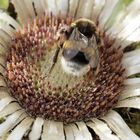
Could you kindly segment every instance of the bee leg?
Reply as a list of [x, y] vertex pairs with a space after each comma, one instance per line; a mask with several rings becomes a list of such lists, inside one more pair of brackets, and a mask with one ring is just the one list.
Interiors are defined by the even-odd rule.
[[[49, 74], [51, 74], [53, 70], [58, 59], [58, 57], [61, 47], [57, 47], [57, 48], [53, 57], [53, 58], [52, 62], [53, 60], [52, 65], [49, 71]], [[44, 79], [49, 76], [47, 75], [46, 75], [42, 78]]]
[[53, 58], [53, 62], [49, 72], [49, 75], [51, 73], [58, 59], [58, 56], [61, 48], [59, 47], [58, 46], [56, 50]]

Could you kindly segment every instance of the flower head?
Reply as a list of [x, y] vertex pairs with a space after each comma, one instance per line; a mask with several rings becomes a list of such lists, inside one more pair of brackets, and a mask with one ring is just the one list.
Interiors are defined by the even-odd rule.
[[[117, 0], [113, 2], [110, 0], [103, 1], [89, 0], [86, 3], [82, 0], [59, 0], [40, 0], [27, 0], [12, 0], [20, 22], [20, 24], [9, 16], [4, 12], [0, 12], [0, 47], [1, 51], [0, 56], [1, 87], [0, 102], [0, 117], [4, 119], [0, 125], [0, 138], [7, 134], [7, 140], [17, 139], [18, 140], [26, 138], [33, 140], [41, 139], [44, 140], [78, 140], [82, 139], [86, 140], [90, 140], [94, 139], [93, 132], [102, 140], [132, 140], [139, 140], [139, 137], [130, 130], [121, 117], [114, 109], [124, 107], [140, 108], [139, 78], [132, 78], [131, 76], [139, 73], [139, 51], [136, 47], [132, 48], [140, 40], [139, 35], [139, 6], [140, 2], [136, 0], [130, 3], [126, 9], [122, 8], [120, 12], [115, 17], [115, 23], [109, 23], [113, 17], [113, 11], [120, 6], [121, 1]], [[137, 6], [133, 11], [130, 10]]]

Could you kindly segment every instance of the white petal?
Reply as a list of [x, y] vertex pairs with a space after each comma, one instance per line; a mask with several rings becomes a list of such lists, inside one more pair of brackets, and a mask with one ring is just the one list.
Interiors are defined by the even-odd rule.
[[76, 14], [76, 18], [84, 17], [87, 18], [91, 18], [92, 11], [94, 2], [94, 0], [86, 0], [86, 3], [85, 0], [80, 0], [78, 6], [78, 8]]
[[[0, 43], [2, 46], [6, 48], [7, 47], [8, 49], [9, 44], [10, 43], [6, 42], [1, 38], [0, 39]], [[1, 55], [0, 62], [2, 65], [5, 61], [4, 60], [6, 59], [2, 60], [2, 56]], [[4, 57], [3, 56], [3, 58], [4, 58]]]
[[5, 24], [6, 23], [0, 22], [0, 29], [7, 33], [10, 37], [13, 37], [15, 34], [16, 30], [14, 29], [10, 26]]
[[105, 0], [94, 0], [94, 6], [92, 12], [92, 16], [91, 17], [95, 22], [99, 20], [98, 19], [99, 15], [105, 4]]
[[122, 92], [120, 96], [119, 100], [121, 100], [132, 97], [139, 96], [140, 96], [140, 84], [136, 85], [130, 86], [126, 86], [124, 90]]
[[140, 65], [135, 65], [133, 66], [127, 67], [126, 71], [126, 75], [129, 76], [140, 73]]
[[124, 57], [123, 55], [124, 59], [125, 59], [137, 56], [140, 54], [140, 49], [135, 49], [135, 50], [128, 52], [124, 53]]
[[26, 113], [25, 110], [20, 110], [24, 112], [23, 113], [17, 120], [11, 129], [13, 129], [16, 125], [17, 127], [17, 123], [18, 124], [24, 119], [30, 116], [29, 115], [29, 114]]
[[49, 121], [45, 121], [43, 130], [42, 139], [43, 140], [48, 140], [46, 139], [53, 140], [65, 140], [63, 127], [63, 123], [61, 122]]
[[115, 21], [113, 26], [110, 28], [108, 32], [109, 32], [116, 38], [117, 38], [114, 46], [118, 45], [117, 46], [117, 47], [121, 45], [123, 50], [126, 46], [127, 46], [131, 44], [132, 42], [139, 41], [139, 39], [140, 39], [138, 35], [140, 34], [140, 27], [139, 29], [140, 25], [139, 21], [140, 19], [140, 13], [139, 9], [140, 1], [138, 0], [133, 0], [131, 4], [128, 6], [126, 10], [121, 13], [121, 18], [119, 18], [118, 22], [117, 20]]
[[70, 126], [73, 132], [75, 139], [76, 140], [88, 140], [87, 137], [84, 136], [83, 132], [81, 132], [75, 124], [70, 124]]
[[130, 18], [128, 22], [127, 20], [128, 24], [127, 22], [126, 24], [123, 29], [123, 30], [120, 31], [119, 36], [121, 38], [126, 38], [132, 34], [140, 25], [140, 23], [138, 21], [140, 20], [140, 16], [138, 14], [137, 17], [131, 20]]
[[[0, 74], [3, 74], [5, 71], [4, 67], [0, 64]], [[1, 54], [0, 53], [0, 55], [1, 55]]]
[[8, 117], [7, 119], [6, 117], [6, 121], [5, 121], [1, 124], [0, 125], [0, 136], [4, 135], [5, 134], [14, 126], [15, 126], [15, 124], [17, 120], [21, 115], [22, 113], [23, 115], [23, 111], [20, 111], [16, 112]]
[[65, 126], [64, 127], [66, 138], [66, 140], [75, 140], [74, 135], [72, 129], [69, 125]]
[[126, 10], [128, 6], [125, 5], [127, 4], [123, 1], [119, 0], [115, 7], [114, 8], [111, 14], [111, 15], [107, 21], [105, 25], [106, 34], [110, 34], [109, 35], [114, 33], [110, 32], [112, 33], [108, 32], [111, 30], [112, 26], [115, 26], [115, 24], [119, 25], [117, 24], [120, 19], [125, 19], [123, 18], [122, 17], [126, 11]]
[[71, 124], [70, 126], [72, 129], [75, 139], [76, 140], [82, 140], [80, 139], [84, 140], [83, 136], [79, 131], [76, 125], [75, 124]]
[[120, 45], [122, 50], [123, 49], [135, 42], [139, 42], [140, 40], [140, 26], [139, 28], [135, 30], [129, 34], [125, 37], [125, 35], [123, 36], [122, 34], [122, 37], [118, 37], [118, 38], [114, 44], [114, 46], [119, 47]]
[[58, 14], [61, 14], [62, 16], [66, 16], [68, 11], [68, 0], [58, 0], [56, 1], [58, 12]]
[[[0, 63], [3, 67], [4, 65], [5, 67], [6, 61], [5, 55], [0, 55]], [[4, 43], [5, 45], [4, 39], [3, 41], [0, 37], [0, 43], [3, 44]]]
[[19, 124], [17, 126], [10, 134], [7, 139], [8, 140], [21, 140], [25, 133], [29, 130], [31, 125], [33, 121], [33, 119], [32, 119], [28, 117], [29, 118], [26, 118]]
[[12, 38], [11, 37], [9, 34], [2, 29], [0, 29], [0, 42], [3, 46], [8, 47], [9, 47], [9, 43], [10, 43]]
[[[27, 0], [21, 0], [23, 1], [24, 1], [25, 8], [27, 9], [28, 13], [27, 14], [29, 18], [34, 19], [35, 18], [35, 14], [32, 1], [30, 0], [31, 1]], [[20, 0], [19, 0], [19, 1], [20, 1]]]
[[49, 13], [53, 13], [55, 15], [59, 15], [66, 16], [68, 11], [68, 2], [69, 4], [68, 0], [47, 0], [47, 6], [48, 6], [47, 10]]
[[92, 119], [93, 122], [89, 122], [87, 123], [90, 128], [94, 130], [97, 135], [99, 136], [100, 140], [119, 140], [119, 138], [113, 134], [112, 133], [112, 132], [108, 126], [107, 125], [107, 124], [102, 121], [101, 121], [97, 119]]
[[73, 17], [77, 16], [76, 15], [79, 3], [80, 0], [69, 0], [69, 15]]
[[0, 10], [0, 22], [2, 22], [8, 25], [12, 25], [17, 31], [20, 27], [19, 24], [15, 21], [17, 20], [15, 20], [7, 14], [8, 13], [2, 12]]
[[6, 53], [8, 49], [8, 48], [3, 46], [3, 45], [0, 44], [0, 55], [2, 55], [6, 54]]
[[9, 115], [17, 111], [18, 110], [22, 109], [21, 108], [18, 104], [19, 103], [14, 103], [16, 102], [12, 103], [11, 103], [6, 106], [0, 113], [0, 118], [4, 118], [4, 117]]
[[[6, 84], [2, 76], [0, 74], [0, 87], [6, 87]], [[1, 62], [2, 60], [0, 58], [0, 64], [3, 64]]]
[[106, 0], [106, 2], [102, 11], [101, 12], [101, 13], [99, 17], [99, 25], [100, 27], [104, 27], [105, 24], [108, 20], [112, 13], [112, 12], [119, 1], [120, 0], [113, 0], [115, 1], [110, 0]]
[[134, 134], [131, 130], [126, 124], [119, 114], [116, 112], [112, 110], [113, 111], [110, 111], [105, 117], [101, 118], [106, 121], [109, 126], [114, 132], [115, 133], [116, 133], [118, 137], [122, 140], [140, 140], [140, 138]]
[[17, 11], [18, 16], [22, 23], [23, 24], [27, 23], [28, 21], [34, 19], [35, 17], [35, 13], [33, 7], [32, 1], [30, 0], [21, 0], [23, 1], [19, 0], [11, 0], [15, 7], [16, 13]]
[[34, 5], [35, 9], [36, 12], [38, 16], [40, 16], [44, 14], [47, 8], [47, 2], [44, 0], [38, 1], [40, 0], [33, 0]]
[[[135, 30], [129, 34], [130, 35], [126, 37], [127, 40], [131, 42], [136, 42], [140, 41], [140, 24], [139, 27]], [[133, 26], [135, 26], [134, 24]], [[128, 31], [128, 30], [127, 29], [127, 31]], [[125, 42], [125, 41], [124, 40], [124, 42]]]
[[0, 92], [0, 100], [6, 97], [10, 97], [9, 96], [8, 90], [7, 92], [6, 89], [2, 89], [1, 87]]
[[116, 40], [114, 44], [113, 43], [113, 47], [119, 48], [120, 46], [123, 51], [125, 48], [133, 43], [134, 43], [134, 41], [130, 41], [126, 39], [128, 38], [121, 38], [117, 37], [119, 38], [116, 37]]
[[129, 66], [133, 67], [132, 66], [140, 64], [140, 59], [139, 52], [140, 54], [140, 49], [138, 49], [136, 50], [131, 53], [131, 52], [125, 55], [125, 53], [122, 61], [123, 64], [126, 68], [127, 70], [127, 67], [131, 67]]
[[125, 80], [124, 84], [130, 86], [128, 85], [133, 85], [140, 84], [140, 78], [130, 78], [126, 80]]
[[115, 34], [115, 35], [121, 32], [122, 30], [123, 32], [124, 26], [125, 28], [127, 24], [128, 25], [131, 20], [131, 22], [135, 20], [133, 19], [136, 18], [138, 16], [139, 8], [140, 1], [138, 0], [133, 0], [128, 7], [121, 12], [120, 13], [118, 16], [118, 17], [111, 28], [106, 32], [110, 32], [111, 34]]
[[57, 5], [56, 4], [56, 0], [48, 0], [46, 1], [47, 3], [47, 12], [52, 13], [54, 14], [52, 15], [57, 15], [58, 13]]
[[[139, 26], [137, 27], [132, 30], [129, 29], [133, 27], [129, 27], [127, 28], [119, 34], [118, 38], [122, 38], [120, 44], [122, 44], [123, 48], [124, 48], [134, 42], [136, 42], [140, 41], [140, 36], [139, 38], [140, 32], [140, 26], [139, 28], [140, 24], [136, 26]], [[140, 23], [138, 22], [140, 19], [139, 17], [138, 21], [134, 21], [137, 23]], [[132, 23], [131, 26], [135, 26], [136, 25]]]
[[6, 97], [0, 100], [0, 112], [3, 108], [4, 110], [4, 106], [5, 107], [10, 103], [13, 101], [15, 101], [15, 99], [9, 96], [10, 97]]
[[138, 97], [129, 98], [119, 101], [118, 104], [114, 107], [117, 108], [124, 107], [128, 107], [133, 108], [140, 109], [140, 96]]
[[87, 128], [86, 124], [83, 122], [78, 122], [76, 123], [79, 129], [79, 131], [83, 136], [84, 140], [92, 140], [92, 138], [91, 134]]
[[44, 121], [42, 118], [36, 118], [36, 120], [35, 120], [33, 125], [32, 128], [32, 129], [30, 133], [29, 138], [31, 140], [38, 140], [41, 136], [42, 128]]

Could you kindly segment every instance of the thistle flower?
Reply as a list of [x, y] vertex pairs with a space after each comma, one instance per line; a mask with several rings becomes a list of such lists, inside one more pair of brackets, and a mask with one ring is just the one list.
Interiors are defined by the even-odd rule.
[[[2, 119], [0, 126], [0, 139], [15, 140], [27, 139], [34, 140], [40, 139], [45, 140], [90, 140], [95, 139], [93, 132], [102, 140], [139, 140], [140, 138], [133, 133], [118, 113], [113, 109], [117, 108], [119, 109], [126, 107], [140, 109], [140, 78], [135, 78], [134, 75], [140, 73], [140, 59], [139, 54], [140, 50], [135, 46], [140, 40], [140, 17], [139, 10], [140, 0], [134, 0], [126, 7], [120, 7], [122, 0], [97, 0], [87, 0], [86, 2], [83, 0], [31, 0], [11, 0], [15, 7], [20, 24], [11, 17], [6, 12], [0, 12], [0, 74], [0, 116]], [[121, 9], [115, 14], [114, 14], [117, 9]]]

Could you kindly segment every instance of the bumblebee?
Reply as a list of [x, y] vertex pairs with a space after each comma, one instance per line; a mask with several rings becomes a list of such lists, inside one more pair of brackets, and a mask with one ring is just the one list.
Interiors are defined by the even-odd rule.
[[61, 63], [63, 68], [67, 73], [72, 74], [78, 76], [88, 72], [91, 69], [96, 69], [98, 64], [99, 59], [98, 58], [98, 46], [100, 43], [100, 37], [98, 33], [96, 25], [91, 21], [90, 20], [81, 18], [82, 19], [76, 20], [76, 21], [72, 23], [70, 27], [66, 26], [59, 30], [57, 34], [58, 35], [58, 39], [62, 47], [61, 46], [62, 52], [62, 56]]

